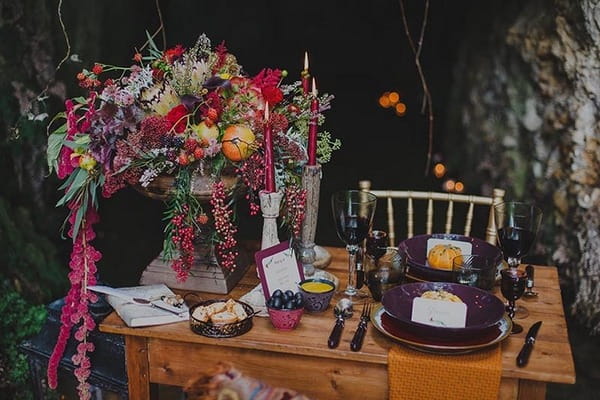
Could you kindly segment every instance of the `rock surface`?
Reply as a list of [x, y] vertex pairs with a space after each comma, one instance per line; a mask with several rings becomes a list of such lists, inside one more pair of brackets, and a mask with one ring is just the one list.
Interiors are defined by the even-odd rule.
[[572, 2], [565, 0], [504, 3], [470, 10], [474, 15], [468, 42], [464, 44], [455, 70], [456, 83], [451, 103], [458, 105], [449, 114], [451, 130], [450, 141], [463, 144], [472, 163], [464, 166], [465, 158], [454, 160], [463, 164], [461, 170], [471, 171], [471, 176], [465, 177], [472, 187], [477, 183], [483, 193], [490, 193], [492, 187], [502, 187], [508, 190], [506, 198], [530, 200], [544, 205], [544, 222], [535, 253], [549, 255], [548, 261], [559, 266], [562, 278], [570, 281], [576, 289], [572, 312], [596, 334], [600, 333], [600, 193], [600, 0], [586, 0]]

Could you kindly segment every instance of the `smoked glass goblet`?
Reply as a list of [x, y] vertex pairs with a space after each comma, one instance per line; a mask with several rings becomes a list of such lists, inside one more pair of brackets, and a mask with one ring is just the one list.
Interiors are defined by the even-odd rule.
[[501, 271], [501, 290], [502, 294], [508, 301], [508, 306], [507, 310], [509, 316], [513, 321], [511, 333], [519, 333], [523, 330], [522, 326], [514, 322], [515, 312], [515, 303], [517, 299], [521, 298], [526, 288], [527, 277], [526, 272], [515, 269], [506, 269]]
[[[498, 241], [504, 255], [511, 270], [516, 271], [521, 262], [522, 257], [529, 253], [532, 247], [538, 232], [541, 223], [542, 215], [542, 211], [533, 204], [522, 202], [509, 201], [495, 205], [494, 210], [495, 223], [498, 233]], [[516, 314], [515, 318], [520, 319], [527, 317], [529, 311], [524, 307], [519, 304], [516, 308]]]
[[354, 190], [348, 190], [335, 193], [332, 196], [332, 209], [337, 233], [339, 238], [346, 244], [346, 248], [349, 254], [349, 268], [348, 283], [344, 293], [349, 296], [357, 296], [359, 292], [356, 287], [356, 264], [361, 242], [366, 238], [371, 228], [377, 199], [372, 193]]

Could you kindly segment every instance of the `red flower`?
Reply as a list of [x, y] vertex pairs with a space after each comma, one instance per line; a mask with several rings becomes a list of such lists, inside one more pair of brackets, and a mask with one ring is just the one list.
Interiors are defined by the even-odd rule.
[[182, 56], [186, 49], [181, 46], [182, 45], [178, 45], [173, 48], [166, 50], [164, 56], [167, 62], [171, 63], [171, 64]]
[[135, 53], [133, 59], [134, 61], [138, 62], [138, 63], [142, 61], [142, 54], [138, 53]]
[[282, 91], [278, 88], [273, 86], [266, 86], [268, 87], [263, 87], [261, 91], [264, 99], [266, 99], [264, 100], [270, 104], [268, 105], [274, 105], [278, 103], [283, 99], [283, 95]]
[[167, 120], [174, 129], [176, 133], [182, 133], [186, 130], [187, 122], [188, 111], [184, 105], [181, 104], [172, 108], [169, 112], [166, 117]]
[[158, 80], [162, 80], [164, 76], [164, 71], [158, 68], [153, 68], [152, 71], [152, 75], [154, 79]]

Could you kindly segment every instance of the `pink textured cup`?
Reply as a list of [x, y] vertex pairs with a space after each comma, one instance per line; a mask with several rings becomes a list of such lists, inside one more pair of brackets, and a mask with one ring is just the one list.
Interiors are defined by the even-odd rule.
[[267, 307], [271, 322], [276, 329], [281, 330], [294, 330], [299, 323], [304, 310], [305, 309], [301, 308], [291, 310], [285, 309], [276, 309]]

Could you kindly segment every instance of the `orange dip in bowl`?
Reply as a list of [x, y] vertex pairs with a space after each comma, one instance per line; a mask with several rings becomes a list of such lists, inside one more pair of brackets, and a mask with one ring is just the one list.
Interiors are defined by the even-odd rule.
[[322, 282], [314, 281], [312, 282], [306, 282], [301, 285], [301, 287], [304, 291], [312, 293], [324, 293], [332, 290], [334, 288], [332, 285]]

